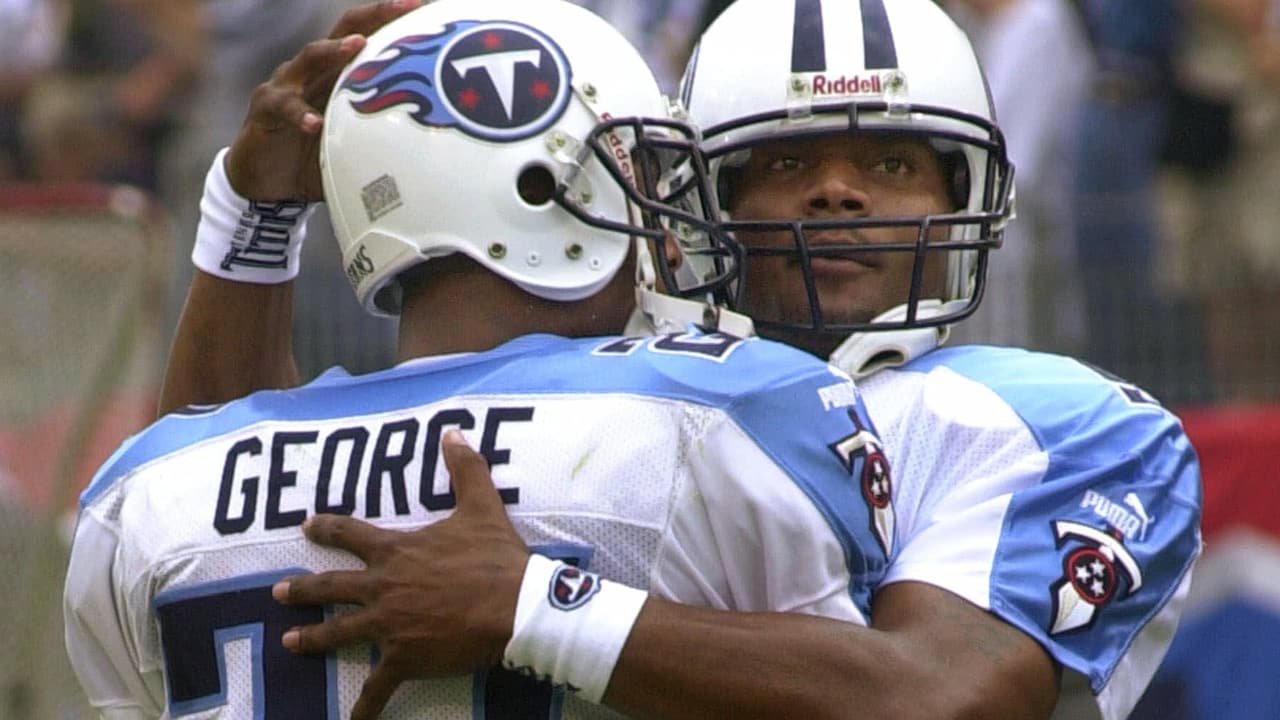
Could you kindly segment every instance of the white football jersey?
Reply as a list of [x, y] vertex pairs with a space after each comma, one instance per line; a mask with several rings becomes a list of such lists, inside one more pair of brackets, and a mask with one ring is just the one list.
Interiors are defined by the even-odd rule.
[[[448, 517], [455, 502], [438, 448], [443, 431], [457, 427], [487, 459], [517, 530], [533, 549], [671, 600], [719, 608], [817, 613], [865, 625], [872, 590], [883, 578], [894, 535], [888, 468], [856, 387], [847, 375], [787, 346], [718, 334], [686, 334], [644, 338], [565, 339], [546, 335], [525, 336], [486, 353], [425, 359], [360, 377], [333, 370], [302, 388], [256, 393], [236, 402], [167, 416], [126, 443], [104, 464], [83, 496], [65, 590], [67, 651], [92, 703], [108, 718], [176, 717], [258, 719], [347, 717], [374, 658], [370, 647], [311, 657], [290, 654], [279, 645], [284, 630], [344, 609], [283, 607], [269, 596], [272, 583], [289, 574], [359, 567], [353, 556], [306, 542], [298, 526], [316, 513], [343, 513], [405, 531]], [[612, 716], [611, 710], [498, 669], [470, 677], [412, 682], [399, 689], [382, 717], [435, 719], [509, 717], [513, 708], [569, 718]]]
[[901, 367], [877, 371], [858, 382], [868, 410], [875, 420], [893, 471], [898, 543], [884, 582], [919, 581], [940, 586], [990, 611], [1035, 638], [1067, 670], [1057, 717], [1121, 719], [1129, 715], [1169, 646], [1201, 546], [1199, 522], [1202, 499], [1198, 460], [1178, 420], [1141, 389], [1068, 358], [1007, 348], [961, 346], [928, 352]]

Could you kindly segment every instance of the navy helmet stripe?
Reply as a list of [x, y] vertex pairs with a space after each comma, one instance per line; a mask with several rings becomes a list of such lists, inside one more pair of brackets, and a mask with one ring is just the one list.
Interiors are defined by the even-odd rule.
[[864, 39], [865, 65], [866, 69], [894, 69], [898, 67], [896, 47], [887, 14], [884, 0], [861, 0]]
[[701, 42], [699, 42], [693, 47], [682, 78], [679, 87], [681, 103], [685, 109], [689, 109], [691, 104], [693, 86], [696, 78], [697, 70], [701, 47]]
[[796, 0], [793, 28], [792, 61], [792, 73], [826, 71], [826, 54], [821, 0]]

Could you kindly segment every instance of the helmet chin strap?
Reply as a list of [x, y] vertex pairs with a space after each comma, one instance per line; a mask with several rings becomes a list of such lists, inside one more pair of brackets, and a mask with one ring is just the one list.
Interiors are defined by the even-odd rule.
[[679, 333], [687, 332], [690, 325], [696, 325], [710, 331], [722, 332], [740, 338], [754, 337], [755, 333], [753, 321], [748, 317], [717, 306], [712, 302], [681, 298], [661, 293], [650, 288], [636, 287], [636, 308], [627, 326], [626, 335], [641, 335]]
[[[625, 335], [637, 336], [685, 332], [690, 324], [744, 338], [755, 336], [754, 324], [750, 317], [721, 308], [711, 302], [676, 297], [655, 291], [656, 277], [652, 256], [645, 240], [636, 240], [636, 306], [625, 329]], [[943, 345], [950, 335], [949, 325], [888, 331], [872, 331], [852, 334], [832, 352], [828, 362], [857, 379], [861, 379], [887, 367], [899, 366]], [[917, 318], [935, 317], [952, 311], [954, 305], [965, 301], [922, 300], [917, 304]], [[875, 322], [892, 322], [904, 320], [907, 316], [908, 304], [902, 304], [875, 317]]]
[[709, 298], [704, 301], [682, 298], [656, 291], [656, 272], [647, 241], [638, 238], [635, 242], [637, 260], [636, 265], [636, 306], [625, 329], [627, 336], [650, 335], [686, 332], [690, 324], [742, 338], [752, 337], [756, 334], [751, 318], [717, 306]]
[[[856, 379], [864, 378], [884, 368], [900, 366], [942, 345], [949, 338], [950, 326], [914, 328], [888, 331], [871, 331], [852, 334], [832, 352], [829, 362]], [[935, 317], [948, 311], [950, 304], [935, 300], [921, 300], [917, 307], [917, 318]], [[905, 320], [907, 313], [907, 304], [903, 304], [883, 313], [875, 318], [874, 322], [891, 322]]]

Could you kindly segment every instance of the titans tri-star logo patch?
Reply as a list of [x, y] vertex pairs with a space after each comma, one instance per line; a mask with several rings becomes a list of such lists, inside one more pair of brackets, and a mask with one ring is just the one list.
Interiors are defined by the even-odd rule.
[[1052, 585], [1053, 618], [1049, 633], [1053, 635], [1091, 627], [1098, 613], [1114, 600], [1132, 595], [1143, 586], [1143, 575], [1138, 562], [1124, 545], [1121, 538], [1094, 527], [1071, 521], [1060, 520], [1053, 523], [1053, 530], [1057, 544], [1067, 549], [1063, 562], [1063, 576]]
[[377, 58], [358, 64], [345, 79], [340, 88], [358, 96], [350, 103], [359, 113], [374, 114], [393, 108], [407, 108], [411, 119], [427, 127], [455, 127], [472, 136], [490, 141], [511, 142], [534, 136], [555, 122], [563, 114], [571, 93], [571, 69], [563, 52], [551, 39], [530, 27], [507, 21], [461, 21], [449, 24], [438, 34], [406, 36], [390, 44]]
[[892, 555], [896, 526], [896, 515], [893, 503], [893, 488], [889, 464], [878, 437], [863, 425], [856, 411], [851, 409], [848, 414], [854, 425], [854, 433], [829, 446], [849, 472], [854, 473], [861, 459], [861, 473], [860, 482], [863, 497], [867, 504], [872, 531], [886, 556]]

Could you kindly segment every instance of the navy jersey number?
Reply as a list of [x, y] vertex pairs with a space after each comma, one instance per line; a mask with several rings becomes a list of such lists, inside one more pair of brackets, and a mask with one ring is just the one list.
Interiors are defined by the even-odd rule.
[[[298, 655], [283, 649], [279, 639], [290, 627], [320, 623], [326, 614], [319, 606], [286, 606], [275, 601], [269, 593], [273, 584], [286, 576], [307, 573], [300, 568], [250, 575], [159, 593], [154, 604], [160, 628], [170, 716], [181, 717], [227, 704], [229, 685], [226, 651], [228, 644], [242, 639], [249, 642], [252, 665], [251, 681], [254, 720], [338, 720], [335, 659], [330, 655]], [[486, 720], [559, 719], [564, 690], [497, 667], [474, 676], [473, 697], [477, 717]], [[567, 545], [534, 547], [534, 551], [586, 569], [592, 554], [590, 547]]]
[[593, 354], [604, 356], [628, 356], [644, 347], [653, 353], [704, 358], [722, 362], [738, 347], [743, 343], [743, 339], [726, 333], [697, 331], [698, 332], [675, 333], [653, 337], [634, 337], [615, 339], [593, 350]]
[[331, 659], [318, 655], [297, 655], [282, 648], [280, 637], [291, 627], [323, 621], [324, 609], [316, 606], [285, 606], [271, 598], [270, 587], [281, 578], [306, 571], [288, 571], [245, 576], [159, 594], [155, 600], [169, 695], [169, 713], [176, 718], [227, 704], [228, 698], [228, 671], [225, 654], [228, 643], [248, 638], [252, 656], [252, 699], [254, 720], [280, 720], [335, 717], [329, 711]]

